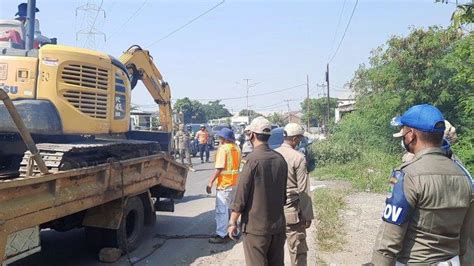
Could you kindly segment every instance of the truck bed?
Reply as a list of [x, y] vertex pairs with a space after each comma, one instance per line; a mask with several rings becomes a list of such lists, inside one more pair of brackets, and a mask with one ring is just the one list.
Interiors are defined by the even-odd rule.
[[[22, 252], [21, 250], [6, 250], [8, 241], [19, 241], [11, 238], [11, 234], [23, 230], [44, 224], [53, 220], [89, 209], [125, 196], [140, 194], [152, 188], [160, 188], [155, 191], [166, 191], [167, 196], [171, 195], [175, 198], [180, 198], [184, 194], [187, 172], [187, 168], [171, 159], [166, 154], [158, 154], [149, 156], [120, 161], [89, 167], [66, 171], [62, 171], [49, 175], [0, 180], [0, 262], [5, 260]], [[156, 198], [161, 195], [151, 195]]]

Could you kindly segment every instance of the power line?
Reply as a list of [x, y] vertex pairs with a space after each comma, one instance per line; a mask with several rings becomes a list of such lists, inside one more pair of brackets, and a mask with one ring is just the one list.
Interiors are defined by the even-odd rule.
[[109, 36], [109, 41], [111, 40], [113, 36], [114, 36], [124, 28], [130, 20], [136, 16], [145, 5], [147, 2], [147, 0], [144, 0], [141, 5], [133, 12], [131, 16], [129, 16], [125, 22], [121, 24], [121, 26], [114, 32]]
[[334, 46], [337, 35], [339, 28], [341, 22], [342, 16], [343, 15], [346, 3], [346, 0], [344, 0], [339, 16], [335, 32], [333, 38], [331, 46], [331, 49], [329, 50], [328, 61], [331, 53], [332, 53]]
[[341, 46], [347, 32], [350, 24], [352, 20], [354, 14], [357, 6], [358, 4], [358, 0], [356, 0], [356, 1], [353, 8], [351, 15], [345, 28], [344, 32], [340, 41], [335, 52], [328, 62], [329, 63], [334, 59], [338, 52]]
[[[306, 86], [306, 83], [302, 83], [304, 84], [301, 84], [286, 88], [282, 89], [259, 94], [249, 95], [248, 97], [256, 97], [268, 95], [285, 91], [297, 88], [302, 86]], [[247, 96], [239, 96], [237, 97], [220, 98], [208, 99], [203, 98], [199, 99], [195, 99], [195, 100], [202, 101], [213, 101], [217, 100], [222, 101], [226, 100], [243, 99], [247, 97]]]
[[179, 31], [192, 23], [202, 17], [209, 13], [221, 5], [226, 1], [224, 0], [221, 1], [221, 2], [212, 7], [186, 23], [174, 30], [157, 40], [151, 43], [150, 45], [146, 46], [146, 48], [148, 48], [156, 44], [169, 37], [175, 33]]

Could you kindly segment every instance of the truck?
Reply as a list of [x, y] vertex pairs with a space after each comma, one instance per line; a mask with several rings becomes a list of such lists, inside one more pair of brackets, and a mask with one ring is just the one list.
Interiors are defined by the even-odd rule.
[[[83, 227], [89, 246], [96, 250], [106, 247], [118, 248], [127, 254], [139, 245], [144, 226], [153, 224], [156, 220], [156, 211], [174, 211], [174, 199], [180, 199], [184, 195], [188, 168], [175, 161], [172, 155], [173, 145], [173, 122], [171, 108], [171, 89], [156, 66], [149, 52], [136, 45], [132, 46], [118, 58], [98, 51], [55, 44], [56, 40], [43, 42], [35, 37], [35, 20], [36, 0], [29, 0], [27, 6], [27, 16], [21, 20], [0, 20], [0, 28], [8, 34], [0, 36], [0, 131], [0, 264], [6, 265], [37, 252], [41, 251], [41, 229], [53, 229], [60, 232]], [[131, 93], [138, 81], [142, 81], [159, 109], [160, 131], [131, 130]]]

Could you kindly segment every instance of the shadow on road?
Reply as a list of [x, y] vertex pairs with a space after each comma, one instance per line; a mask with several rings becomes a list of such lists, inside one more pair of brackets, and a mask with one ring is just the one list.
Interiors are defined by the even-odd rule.
[[198, 194], [198, 195], [185, 196], [181, 199], [179, 200], [175, 200], [175, 202], [176, 204], [189, 202], [195, 200], [197, 200], [205, 198], [215, 198], [215, 195], [202, 194]]
[[[207, 256], [232, 249], [236, 242], [232, 241], [225, 244], [210, 244], [207, 237], [215, 233], [214, 211], [208, 211], [193, 217], [188, 217], [169, 215], [162, 213], [158, 213], [157, 222], [155, 226], [146, 228], [142, 242], [138, 249], [130, 253], [132, 262], [139, 262], [134, 265], [188, 265], [200, 257]], [[83, 229], [76, 229], [62, 233], [51, 230], [45, 230], [41, 232], [42, 251], [17, 262], [11, 265], [15, 266], [40, 265], [57, 266], [70, 265], [129, 265], [125, 255], [117, 262], [113, 264], [100, 263], [97, 259], [97, 254], [89, 250], [87, 246]], [[177, 237], [179, 239], [165, 239], [157, 235], [163, 235], [173, 237]], [[188, 235], [198, 235], [203, 235], [198, 238], [187, 238]]]

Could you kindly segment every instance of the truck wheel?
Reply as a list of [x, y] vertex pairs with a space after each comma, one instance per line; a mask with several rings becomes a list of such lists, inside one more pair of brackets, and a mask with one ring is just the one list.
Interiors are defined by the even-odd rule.
[[127, 203], [124, 209], [124, 213], [120, 225], [119, 229], [115, 230], [107, 230], [106, 237], [106, 241], [108, 246], [117, 247], [125, 251], [127, 248], [129, 252], [133, 250], [138, 247], [143, 232], [144, 226], [144, 209], [142, 201], [139, 197], [133, 197], [128, 199]]

